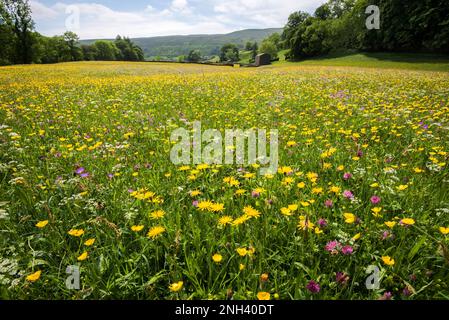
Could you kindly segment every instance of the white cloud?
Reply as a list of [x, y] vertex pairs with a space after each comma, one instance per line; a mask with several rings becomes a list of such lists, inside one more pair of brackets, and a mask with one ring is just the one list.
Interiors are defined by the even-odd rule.
[[132, 37], [141, 37], [180, 34], [226, 33], [245, 28], [257, 28], [280, 27], [286, 23], [289, 14], [298, 10], [311, 11], [326, 0], [228, 0], [224, 2], [220, 0], [173, 0], [167, 4], [165, 8], [157, 9], [149, 4], [140, 11], [126, 11], [114, 10], [102, 4], [92, 2], [74, 3], [70, 4], [58, 2], [51, 6], [47, 6], [37, 0], [30, 1], [38, 32], [48, 35], [61, 34], [67, 30], [65, 21], [69, 17], [65, 10], [69, 5], [77, 7], [80, 14], [80, 28], [74, 31], [78, 33], [81, 39], [100, 38], [112, 38], [119, 34]]
[[29, 2], [32, 10], [34, 20], [35, 19], [50, 19], [54, 18], [58, 16], [58, 11], [51, 8], [47, 7], [38, 1], [33, 1], [33, 0]]

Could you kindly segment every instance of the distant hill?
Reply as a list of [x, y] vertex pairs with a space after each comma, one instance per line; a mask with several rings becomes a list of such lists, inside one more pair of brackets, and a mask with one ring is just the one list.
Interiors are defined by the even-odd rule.
[[[234, 32], [227, 34], [203, 35], [168, 36], [141, 38], [133, 38], [132, 40], [143, 49], [146, 57], [153, 57], [157, 56], [170, 58], [174, 58], [181, 55], [187, 55], [192, 49], [197, 49], [201, 51], [202, 55], [207, 56], [217, 55], [221, 47], [227, 43], [233, 43], [243, 48], [247, 41], [255, 41], [260, 42], [273, 33], [281, 33], [283, 28], [272, 28], [268, 29], [248, 29]], [[81, 44], [89, 44], [97, 40], [82, 40]]]

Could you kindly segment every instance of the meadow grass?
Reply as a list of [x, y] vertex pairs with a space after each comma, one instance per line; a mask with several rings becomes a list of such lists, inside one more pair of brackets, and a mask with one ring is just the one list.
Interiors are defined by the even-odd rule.
[[304, 66], [332, 66], [353, 67], [399, 69], [439, 71], [449, 72], [449, 56], [445, 55], [425, 54], [403, 53], [370, 53], [338, 54], [332, 54], [320, 57], [307, 59], [297, 62], [293, 62], [285, 61], [285, 51], [280, 52], [280, 62], [274, 62], [274, 66], [285, 66], [289, 65]]
[[[255, 69], [152, 63], [84, 62], [67, 64], [5, 67], [0, 70], [0, 297], [7, 299], [99, 299], [122, 298], [159, 299], [373, 299], [392, 297], [396, 299], [448, 299], [449, 181], [447, 165], [449, 150], [449, 77], [442, 72], [295, 65], [287, 64]], [[260, 176], [257, 166], [194, 165], [177, 167], [170, 162], [170, 132], [179, 127], [190, 129], [195, 120], [202, 121], [203, 129], [252, 128], [280, 129], [280, 166], [277, 174]], [[72, 264], [81, 269], [81, 290], [69, 290], [66, 286], [66, 268]], [[379, 267], [381, 280], [379, 289], [369, 291], [365, 285], [369, 265]]]

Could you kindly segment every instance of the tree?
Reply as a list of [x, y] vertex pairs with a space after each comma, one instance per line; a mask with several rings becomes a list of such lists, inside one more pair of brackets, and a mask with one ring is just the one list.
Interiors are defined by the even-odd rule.
[[198, 50], [191, 50], [188, 55], [187, 60], [187, 61], [192, 62], [197, 62], [201, 60], [202, 60], [201, 52]]
[[110, 61], [116, 60], [116, 59], [119, 54], [119, 50], [115, 45], [113, 42], [102, 40], [98, 40], [92, 45], [95, 47], [96, 53], [95, 59], [97, 60]]
[[15, 52], [13, 59], [14, 63], [21, 63], [28, 64], [32, 62], [33, 58], [33, 54], [32, 49], [35, 39], [32, 34], [34, 27], [34, 23], [31, 16], [31, 9], [28, 0], [1, 0], [0, 11], [4, 23], [11, 29], [15, 36], [14, 42]]
[[144, 55], [142, 49], [138, 46], [133, 43], [129, 38], [125, 37], [122, 38], [119, 34], [115, 39], [114, 43], [116, 47], [117, 47], [119, 51], [116, 57], [117, 60], [130, 61], [143, 61], [144, 59]]
[[234, 62], [239, 61], [239, 51], [238, 47], [234, 44], [226, 44], [221, 48], [220, 53], [220, 61], [223, 62]]
[[248, 51], [252, 51], [253, 49], [253, 43], [249, 41], [248, 41], [245, 46], [245, 50]]
[[256, 57], [258, 53], [259, 47], [257, 42], [254, 42], [253, 47], [252, 45], [251, 61], [252, 62], [256, 61], [255, 60], [255, 56]]
[[65, 41], [70, 49], [71, 61], [78, 61], [82, 60], [83, 56], [82, 50], [79, 46], [79, 38], [77, 34], [73, 32], [69, 31], [66, 31], [63, 36]]
[[83, 53], [83, 56], [84, 60], [90, 61], [94, 61], [96, 57], [98, 54], [98, 52], [95, 46], [93, 45], [81, 45], [81, 49]]
[[274, 43], [267, 39], [265, 39], [262, 43], [260, 47], [260, 52], [263, 53], [269, 54], [272, 60], [277, 59], [278, 55], [277, 56], [278, 52], [277, 48]]

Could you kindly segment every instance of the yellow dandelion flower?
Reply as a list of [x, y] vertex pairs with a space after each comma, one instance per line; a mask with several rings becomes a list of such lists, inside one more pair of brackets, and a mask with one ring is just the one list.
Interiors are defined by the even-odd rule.
[[371, 209], [372, 213], [375, 217], [379, 217], [381, 216], [380, 212], [382, 211], [382, 207], [375, 207]]
[[225, 207], [224, 209], [224, 204], [220, 203], [214, 203], [209, 206], [209, 210], [213, 212], [220, 212], [224, 211]]
[[200, 201], [199, 203], [198, 201], [197, 207], [199, 210], [204, 211], [209, 210], [213, 203], [209, 201]]
[[223, 258], [221, 254], [216, 253], [216, 255], [215, 253], [212, 257], [212, 259], [215, 263], [219, 263], [221, 262]]
[[415, 220], [411, 218], [405, 218], [401, 220], [400, 219], [400, 223], [404, 225], [413, 225], [415, 224]]
[[389, 256], [382, 256], [382, 258], [381, 258], [384, 264], [389, 266], [393, 266], [395, 264], [395, 260], [393, 259]]
[[88, 258], [88, 254], [87, 252], [83, 252], [77, 259], [79, 261], [83, 261], [87, 259]]
[[394, 221], [388, 221], [384, 222], [384, 223], [387, 227], [392, 228], [396, 225], [396, 222]]
[[154, 220], [162, 218], [165, 216], [165, 211], [161, 210], [158, 210], [150, 213], [150, 218]]
[[245, 248], [237, 248], [236, 250], [239, 255], [243, 257], [247, 255], [248, 253], [247, 249]]
[[85, 246], [92, 246], [94, 244], [95, 240], [96, 239], [93, 238], [86, 240], [84, 243]]
[[172, 292], [177, 292], [181, 290], [183, 286], [183, 281], [179, 281], [174, 283], [173, 283], [169, 285], [169, 290]]
[[445, 235], [449, 234], [449, 227], [439, 227], [439, 231], [444, 235]]
[[79, 237], [83, 235], [84, 234], [84, 230], [82, 229], [72, 229], [67, 233], [70, 235], [75, 237]]
[[222, 226], [226, 225], [231, 224], [233, 220], [232, 217], [228, 216], [222, 216], [224, 217], [220, 217], [218, 221], [218, 224]]
[[36, 271], [35, 273], [31, 274], [26, 277], [26, 280], [30, 282], [34, 282], [38, 280], [40, 278], [41, 274], [41, 270]]
[[39, 228], [43, 228], [50, 222], [47, 220], [43, 220], [45, 221], [39, 221], [38, 224], [37, 222], [35, 226]]
[[133, 225], [131, 228], [132, 231], [137, 232], [141, 232], [139, 231], [143, 230], [144, 226], [142, 225]]
[[201, 191], [195, 190], [191, 191], [190, 190], [190, 195], [191, 197], [195, 197], [202, 194]]
[[156, 227], [152, 227], [147, 234], [148, 237], [152, 239], [154, 239], [166, 231], [166, 229], [162, 226], [154, 226]]
[[258, 292], [257, 295], [258, 300], [270, 300], [270, 293], [266, 292]]
[[356, 216], [354, 214], [350, 213], [344, 213], [345, 223], [352, 224], [356, 221]]

